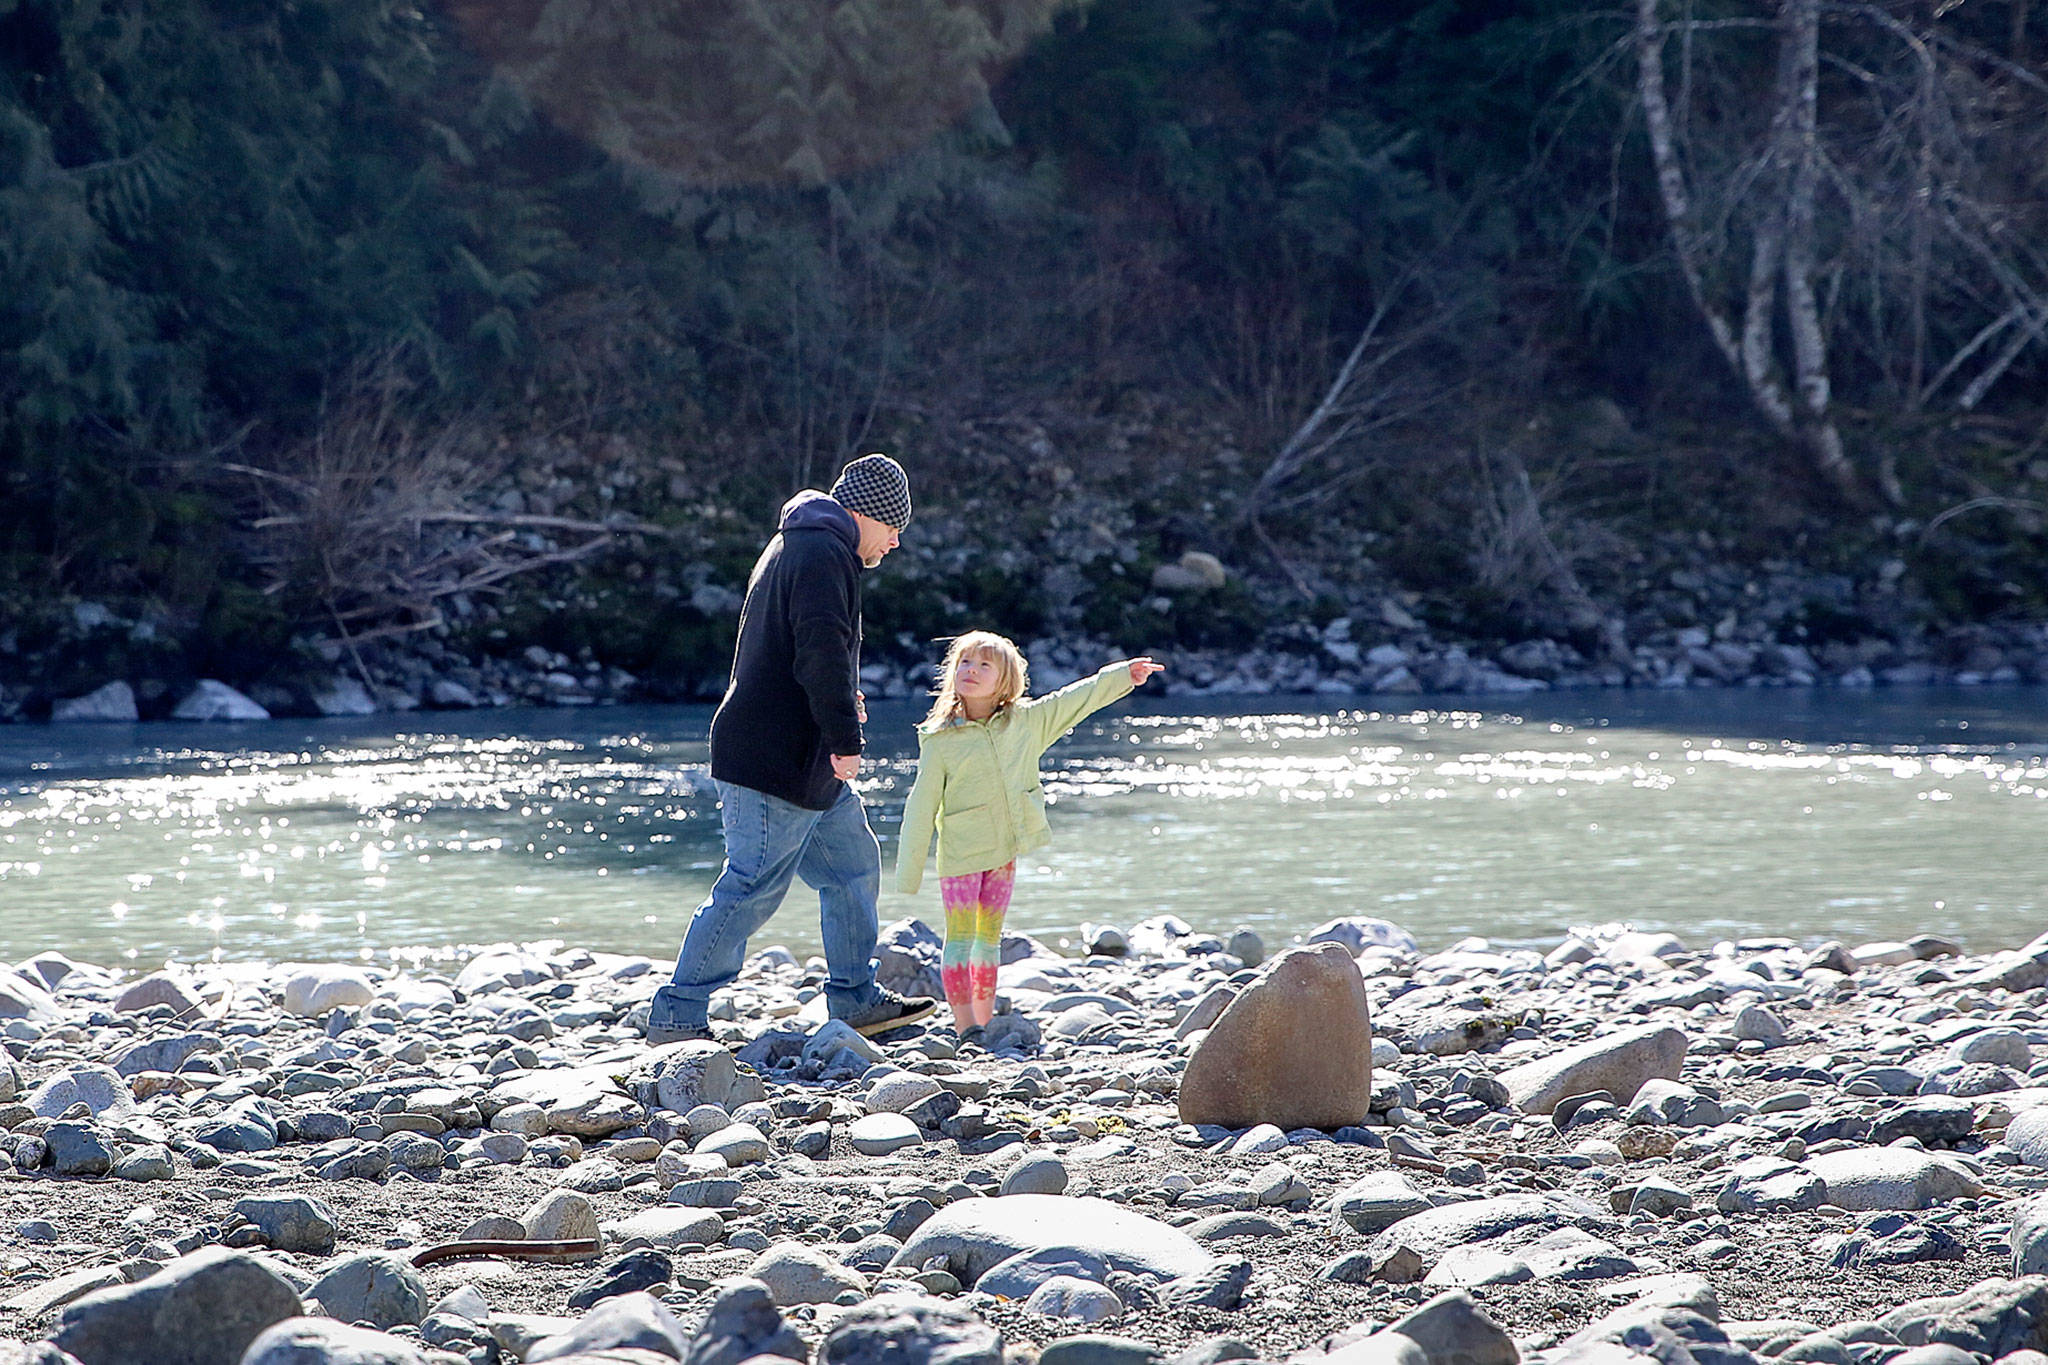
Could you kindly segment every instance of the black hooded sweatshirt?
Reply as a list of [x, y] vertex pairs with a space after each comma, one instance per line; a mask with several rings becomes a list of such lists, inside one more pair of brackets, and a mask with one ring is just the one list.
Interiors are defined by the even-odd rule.
[[778, 534], [767, 544], [751, 573], [741, 615], [731, 679], [710, 728], [712, 776], [816, 811], [830, 808], [845, 787], [831, 771], [830, 756], [860, 754], [863, 745], [856, 707], [861, 613], [859, 530], [851, 514], [826, 494], [807, 489], [783, 505]]

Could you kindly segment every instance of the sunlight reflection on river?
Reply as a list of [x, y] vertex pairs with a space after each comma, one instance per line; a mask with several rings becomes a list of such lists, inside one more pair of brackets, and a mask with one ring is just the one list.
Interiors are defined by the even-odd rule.
[[[1341, 913], [1389, 917], [1435, 947], [1475, 934], [1503, 942], [1552, 942], [1573, 924], [1621, 919], [1672, 930], [1697, 947], [1728, 936], [1871, 939], [1940, 931], [1981, 952], [2026, 940], [2048, 919], [2041, 850], [2048, 810], [2048, 697], [2040, 689], [1932, 693], [1563, 694], [1496, 704], [1470, 700], [1391, 711], [1312, 711], [1305, 697], [1229, 705], [1160, 699], [1088, 723], [1047, 756], [1046, 780], [1056, 844], [1023, 863], [1010, 924], [1061, 943], [1085, 920], [1127, 925], [1162, 912], [1215, 932], [1251, 924], [1274, 944]], [[706, 708], [640, 708], [589, 712], [507, 712], [237, 726], [15, 728], [0, 740], [0, 956], [58, 949], [84, 960], [153, 964], [167, 958], [439, 960], [479, 942], [547, 940], [666, 958], [718, 867], [718, 828], [703, 742]], [[862, 782], [888, 864], [910, 774], [910, 707], [876, 707], [874, 779]], [[799, 888], [757, 942], [816, 950], [816, 902]], [[937, 918], [937, 887], [903, 898], [886, 875], [882, 915]]]

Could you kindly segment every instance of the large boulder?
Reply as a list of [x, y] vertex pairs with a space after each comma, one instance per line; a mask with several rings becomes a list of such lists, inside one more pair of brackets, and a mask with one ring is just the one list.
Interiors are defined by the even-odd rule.
[[277, 1145], [280, 1132], [276, 1118], [264, 1097], [251, 1094], [236, 1101], [213, 1120], [201, 1122], [192, 1132], [196, 1140], [224, 1153], [247, 1153], [270, 1150]]
[[1110, 1266], [1157, 1282], [1203, 1272], [1215, 1264], [1216, 1258], [1185, 1232], [1105, 1200], [1061, 1195], [1014, 1195], [961, 1201], [944, 1208], [925, 1221], [890, 1261], [892, 1266], [922, 1269], [932, 1258], [943, 1257], [949, 1270], [970, 1286], [993, 1266], [1021, 1253], [1059, 1249], [1096, 1255]]
[[104, 1137], [88, 1123], [60, 1122], [49, 1127], [42, 1135], [48, 1149], [51, 1167], [59, 1176], [97, 1176], [106, 1174], [112, 1167], [115, 1153]]
[[350, 717], [374, 715], [379, 709], [375, 698], [359, 679], [343, 675], [335, 675], [323, 686], [314, 691], [311, 698], [315, 709], [324, 717]]
[[179, 1259], [148, 1279], [91, 1293], [62, 1310], [52, 1340], [85, 1365], [217, 1365], [239, 1361], [247, 1348], [265, 1329], [303, 1312], [299, 1296], [286, 1281], [258, 1258], [215, 1246]]
[[1368, 1001], [1356, 963], [1342, 945], [1328, 943], [1281, 953], [1228, 1005], [1197, 1046], [1179, 1087], [1178, 1106], [1182, 1122], [1244, 1128], [1270, 1123], [1283, 1129], [1344, 1127], [1362, 1121], [1370, 1105], [1372, 1036]]
[[1651, 1025], [1602, 1036], [1541, 1059], [1513, 1067], [1497, 1076], [1516, 1105], [1526, 1113], [1548, 1114], [1566, 1097], [1598, 1090], [1609, 1091], [1618, 1105], [1627, 1106], [1645, 1082], [1654, 1079], [1677, 1080], [1689, 1044], [1684, 1031], [1669, 1025]]
[[976, 1291], [1016, 1301], [1026, 1301], [1044, 1283], [1063, 1276], [1102, 1282], [1110, 1272], [1107, 1263], [1091, 1253], [1075, 1248], [1021, 1253], [991, 1267], [976, 1282]]
[[725, 1235], [725, 1222], [717, 1211], [710, 1209], [670, 1205], [642, 1210], [620, 1220], [604, 1223], [602, 1227], [608, 1243], [622, 1243], [637, 1239], [657, 1248], [670, 1249], [692, 1244], [709, 1245], [722, 1241]]
[[527, 1238], [539, 1241], [558, 1241], [595, 1239], [600, 1236], [600, 1227], [596, 1213], [589, 1200], [579, 1193], [559, 1189], [539, 1198], [519, 1219]]
[[1653, 1078], [1642, 1083], [1633, 1099], [1625, 1108], [1625, 1120], [1632, 1125], [1669, 1125], [1686, 1128], [1711, 1127], [1724, 1122], [1723, 1108], [1719, 1101], [1679, 1082], [1661, 1078]]
[[1742, 1213], [1781, 1213], [1811, 1210], [1828, 1201], [1826, 1181], [1808, 1167], [1772, 1156], [1755, 1156], [1743, 1160], [1730, 1169], [1728, 1177], [1716, 1197], [1716, 1206], [1721, 1212]]
[[1410, 1337], [1387, 1330], [1380, 1330], [1352, 1340], [1327, 1353], [1306, 1352], [1288, 1358], [1291, 1365], [1431, 1365], [1425, 1350]]

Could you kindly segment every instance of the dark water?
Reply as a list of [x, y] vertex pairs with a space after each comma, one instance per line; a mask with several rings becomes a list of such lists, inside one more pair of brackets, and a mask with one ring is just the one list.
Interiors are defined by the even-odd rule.
[[[1554, 940], [1574, 924], [1618, 920], [1674, 930], [1694, 945], [1743, 934], [1862, 940], [1941, 931], [1980, 951], [2025, 941], [2048, 921], [2048, 689], [1588, 692], [1333, 711], [1323, 698], [1166, 699], [1132, 704], [1083, 726], [1046, 759], [1056, 844], [1022, 865], [1011, 923], [1057, 942], [1086, 921], [1126, 924], [1167, 911], [1209, 930], [1250, 923], [1276, 942], [1341, 913], [1385, 916], [1434, 946], [1475, 934], [1510, 943]], [[521, 711], [239, 725], [0, 728], [0, 957], [56, 948], [85, 960], [436, 958], [480, 942], [549, 940], [667, 957], [718, 866], [717, 818], [705, 769], [707, 707]], [[872, 778], [861, 783], [888, 860], [911, 769], [911, 706], [875, 707]], [[761, 940], [814, 951], [817, 913], [799, 888]], [[935, 884], [913, 899], [885, 890], [882, 916], [937, 915]]]

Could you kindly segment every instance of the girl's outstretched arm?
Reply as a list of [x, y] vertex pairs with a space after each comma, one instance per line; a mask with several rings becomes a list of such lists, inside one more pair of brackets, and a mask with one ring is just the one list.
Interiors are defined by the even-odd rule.
[[919, 890], [937, 820], [945, 780], [942, 765], [925, 753], [924, 736], [920, 732], [920, 756], [916, 777], [906, 802], [901, 823], [897, 860], [897, 887], [902, 894], [914, 894]]
[[1047, 747], [1088, 715], [1129, 695], [1140, 679], [1140, 670], [1147, 679], [1162, 667], [1147, 658], [1119, 661], [1105, 666], [1095, 674], [1046, 695], [1023, 702], [1019, 707], [1020, 715], [1031, 724], [1041, 747]]

